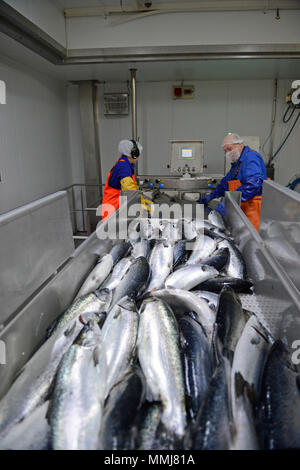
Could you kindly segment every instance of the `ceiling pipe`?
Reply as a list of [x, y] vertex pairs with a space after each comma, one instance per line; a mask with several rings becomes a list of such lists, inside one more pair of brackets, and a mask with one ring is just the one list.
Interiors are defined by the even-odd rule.
[[65, 8], [64, 15], [69, 18], [74, 17], [99, 16], [107, 16], [116, 14], [118, 15], [137, 14], [145, 16], [147, 14], [171, 13], [180, 12], [213, 12], [236, 11], [261, 11], [265, 12], [278, 9], [285, 10], [296, 10], [300, 9], [300, 5], [298, 0], [270, 0], [266, 3], [260, 0], [222, 0], [222, 2], [214, 0], [203, 0], [196, 2], [181, 2], [177, 4], [171, 3], [157, 3], [146, 9], [143, 5], [137, 6], [132, 5], [116, 6]]
[[[137, 139], [137, 113], [136, 92], [136, 73], [137, 69], [132, 68], [134, 69], [130, 69], [131, 79], [131, 102], [132, 122], [132, 139], [136, 141]], [[137, 176], [138, 170], [138, 166], [136, 161], [135, 169], [135, 173]]]

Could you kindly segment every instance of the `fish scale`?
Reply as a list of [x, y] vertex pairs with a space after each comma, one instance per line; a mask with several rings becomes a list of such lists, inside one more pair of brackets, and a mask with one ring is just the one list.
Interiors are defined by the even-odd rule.
[[140, 314], [140, 325], [138, 335], [138, 357], [143, 371], [154, 400], [159, 400], [163, 403], [162, 422], [169, 431], [175, 435], [183, 437], [186, 424], [186, 417], [183, 373], [179, 349], [179, 336], [178, 327], [173, 313], [169, 307], [160, 300], [151, 298], [144, 301], [141, 307]]

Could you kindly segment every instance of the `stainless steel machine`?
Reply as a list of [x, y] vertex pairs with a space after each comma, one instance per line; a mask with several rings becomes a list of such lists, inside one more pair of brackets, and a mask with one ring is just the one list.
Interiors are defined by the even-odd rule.
[[[5, 350], [5, 359], [0, 365], [0, 397], [6, 393], [15, 377], [40, 345], [50, 324], [70, 305], [83, 281], [95, 264], [100, 254], [108, 252], [116, 240], [99, 240], [95, 231], [79, 248], [73, 251], [68, 243], [62, 248], [67, 239], [71, 242], [70, 216], [66, 208], [66, 194], [59, 194], [50, 200], [36, 202], [36, 207], [43, 208], [40, 222], [30, 226], [33, 211], [20, 209], [17, 215], [23, 214], [23, 227], [27, 226], [40, 234], [40, 245], [35, 247], [38, 234], [31, 233], [31, 248], [29, 236], [27, 240], [26, 252], [28, 256], [19, 257], [13, 256], [13, 252], [22, 252], [22, 238], [11, 240], [11, 258], [8, 253], [2, 266], [1, 289], [1, 299], [6, 299], [5, 306], [2, 302], [0, 340]], [[227, 223], [231, 229], [235, 241], [242, 252], [247, 264], [249, 276], [254, 281], [254, 295], [241, 295], [244, 307], [256, 312], [262, 321], [275, 337], [285, 337], [289, 344], [295, 339], [300, 339], [300, 290], [299, 277], [292, 277], [289, 268], [291, 263], [288, 247], [284, 259], [279, 259], [269, 245], [270, 233], [265, 227], [285, 226], [288, 217], [288, 222], [293, 224], [293, 232], [300, 229], [300, 199], [296, 199], [294, 192], [287, 190], [282, 193], [281, 187], [270, 182], [264, 182], [262, 220], [262, 233], [258, 234], [243, 213], [231, 193], [226, 194]], [[8, 224], [13, 223], [14, 218], [7, 215], [0, 222], [0, 238], [2, 246], [9, 246], [9, 236]], [[53, 201], [58, 204], [56, 208], [52, 207], [51, 218], [52, 231], [48, 237], [42, 230], [45, 221], [44, 217]], [[129, 206], [139, 201], [139, 192], [132, 192], [128, 200]], [[110, 222], [110, 217], [100, 224], [101, 231], [105, 231]], [[4, 289], [8, 288], [10, 279], [15, 281], [8, 297]], [[277, 198], [276, 214], [270, 210], [274, 205], [274, 192]], [[123, 217], [121, 205], [119, 212], [127, 223], [125, 211]], [[14, 295], [14, 291], [18, 296], [10, 301], [9, 297]], [[299, 273], [299, 260], [295, 261]], [[27, 282], [33, 272], [32, 282]]]

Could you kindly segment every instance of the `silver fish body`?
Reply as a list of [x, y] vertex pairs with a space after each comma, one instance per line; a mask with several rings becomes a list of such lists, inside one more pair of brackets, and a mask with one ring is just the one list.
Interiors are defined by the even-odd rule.
[[177, 223], [179, 228], [182, 230], [184, 239], [189, 241], [194, 239], [198, 236], [198, 232], [194, 222], [190, 219], [184, 218], [186, 219], [179, 219]]
[[101, 287], [110, 290], [114, 290], [119, 284], [130, 267], [133, 260], [131, 257], [125, 257], [127, 258], [123, 258], [115, 265], [111, 274], [104, 284]]
[[172, 268], [173, 262], [173, 253], [174, 247], [172, 243], [168, 242], [161, 241], [156, 244], [152, 250], [149, 260], [150, 270], [151, 268], [151, 273], [148, 286], [144, 292], [150, 292], [159, 289], [163, 287], [166, 279], [170, 273]]
[[202, 402], [205, 396], [212, 373], [212, 367], [210, 355], [210, 346], [206, 336], [201, 326], [195, 321], [187, 315], [182, 315], [178, 320], [180, 332], [182, 360], [183, 361], [186, 393], [189, 398], [187, 406], [188, 414], [191, 419], [195, 419], [197, 415]]
[[192, 450], [225, 450], [229, 449], [231, 443], [230, 424], [230, 412], [228, 398], [228, 393], [229, 385], [228, 378], [230, 378], [230, 366], [222, 361], [217, 366], [210, 382], [208, 390], [198, 415], [196, 424], [192, 429]]
[[166, 220], [161, 223], [161, 240], [172, 242], [178, 241], [181, 237], [180, 231], [178, 226], [172, 222]]
[[109, 253], [112, 257], [113, 261], [113, 266], [115, 266], [122, 258], [127, 256], [129, 253], [132, 247], [131, 243], [128, 241], [118, 241], [111, 249]]
[[218, 305], [219, 301], [219, 294], [214, 293], [212, 292], [201, 290], [193, 290], [193, 294], [194, 294], [198, 297], [205, 299], [208, 303], [209, 307], [214, 311], [216, 312], [217, 310]]
[[110, 450], [133, 450], [135, 437], [135, 420], [144, 399], [144, 385], [142, 376], [136, 371], [132, 371], [119, 383], [112, 389], [105, 406], [101, 428], [101, 432], [99, 449]]
[[165, 303], [158, 299], [149, 298], [143, 302], [140, 312], [140, 323], [138, 335], [138, 357], [152, 395], [154, 400], [159, 400], [163, 403], [162, 422], [167, 429], [173, 434], [179, 437], [183, 437], [186, 425], [186, 415], [183, 373], [179, 348], [179, 334], [177, 324], [174, 315], [169, 307]]
[[74, 339], [82, 327], [82, 324], [77, 320], [71, 331], [66, 336], [63, 332], [59, 332], [51, 336], [41, 347], [28, 362], [7, 393], [2, 399], [0, 403], [0, 440], [9, 433], [13, 426], [23, 420], [46, 400], [58, 366], [64, 354], [70, 347]]
[[105, 384], [105, 393], [104, 398], [106, 398], [114, 385], [121, 380], [128, 371], [132, 363], [136, 346], [137, 334], [139, 318], [136, 308], [135, 302], [127, 297], [123, 297], [108, 314], [107, 318], [102, 328], [102, 349], [105, 353], [99, 357], [100, 370], [107, 370]]
[[101, 332], [97, 325], [91, 322], [85, 325], [77, 339], [64, 356], [60, 365], [56, 378], [48, 414], [51, 430], [51, 448], [55, 450], [96, 450], [98, 442], [98, 434], [100, 430], [103, 404], [101, 394], [102, 381], [94, 355], [95, 348], [101, 344]]
[[236, 403], [237, 399], [236, 382], [236, 377], [240, 376], [248, 383], [252, 391], [252, 398], [257, 406], [257, 403], [260, 392], [261, 380], [267, 355], [271, 345], [260, 324], [255, 315], [251, 315], [247, 322], [237, 343], [234, 354], [232, 367], [231, 390], [232, 407], [233, 417], [236, 415]]
[[87, 316], [90, 314], [98, 313], [107, 311], [111, 303], [112, 297], [112, 293], [105, 289], [88, 294], [75, 299], [69, 308], [61, 315], [58, 318], [50, 328], [48, 331], [48, 337], [63, 329], [67, 329], [70, 324], [80, 316]]
[[273, 344], [267, 358], [262, 378], [261, 391], [259, 403], [259, 410], [257, 414], [257, 427], [259, 438], [260, 447], [268, 450], [299, 449], [300, 435], [300, 378], [297, 370], [292, 360], [290, 351], [282, 341], [276, 340]]
[[230, 450], [258, 450], [259, 446], [255, 426], [253, 411], [253, 404], [251, 401], [251, 396], [252, 392], [251, 388], [247, 382], [241, 380], [240, 386], [241, 386], [236, 398], [236, 407], [234, 419], [234, 427], [232, 443], [231, 442]]
[[230, 361], [232, 363], [235, 349], [246, 323], [247, 319], [245, 315], [239, 298], [230, 287], [224, 287], [221, 292], [216, 316], [216, 320], [214, 334], [214, 344], [216, 356], [225, 355]]
[[14, 425], [4, 438], [0, 441], [0, 450], [48, 450], [50, 446], [50, 427], [46, 418], [47, 411], [49, 405], [49, 401], [46, 401], [35, 409], [22, 421]]
[[228, 240], [223, 240], [218, 243], [218, 248], [229, 248], [229, 257], [227, 262], [224, 268], [224, 272], [225, 270], [227, 276], [234, 278], [247, 279], [247, 274], [245, 262], [241, 253], [234, 243]]
[[112, 300], [111, 307], [112, 307], [121, 300], [124, 296], [135, 297], [145, 287], [148, 281], [150, 273], [150, 268], [147, 259], [143, 257], [140, 257], [133, 260], [128, 270], [119, 284], [117, 289], [115, 289]]
[[157, 431], [161, 420], [162, 408], [161, 403], [150, 403], [146, 402], [143, 406], [141, 411], [142, 415], [139, 420], [140, 422], [138, 426], [137, 434], [136, 447], [139, 450], [150, 450], [157, 449], [157, 443], [156, 439], [157, 435]]
[[148, 259], [151, 251], [151, 244], [150, 240], [142, 238], [134, 243], [133, 244], [133, 249], [131, 253], [132, 258], [137, 258], [141, 256], [146, 257], [144, 258]]
[[77, 294], [76, 299], [82, 296], [90, 293], [98, 289], [105, 280], [109, 274], [113, 266], [113, 257], [109, 254], [105, 254], [99, 261], [88, 276], [82, 285]]
[[208, 221], [213, 225], [221, 230], [225, 231], [226, 229], [226, 227], [223, 218], [221, 214], [215, 210], [213, 210], [209, 213], [208, 217]]
[[171, 306], [175, 313], [182, 314], [193, 311], [197, 314], [198, 322], [201, 324], [205, 331], [210, 342], [212, 336], [213, 328], [216, 318], [216, 314], [210, 309], [208, 304], [204, 299], [200, 298], [192, 292], [181, 289], [173, 288], [167, 289], [168, 288], [156, 291], [153, 294], [155, 298], [161, 299]]
[[198, 264], [196, 265], [189, 265], [175, 271], [166, 279], [165, 284], [166, 288], [179, 288], [189, 290], [207, 280], [217, 276], [219, 274], [217, 270], [210, 266]]
[[200, 263], [204, 260], [210, 257], [212, 253], [216, 250], [217, 244], [216, 240], [207, 236], [202, 233], [200, 233], [197, 237], [195, 241], [193, 246], [193, 250], [187, 262], [187, 265]]

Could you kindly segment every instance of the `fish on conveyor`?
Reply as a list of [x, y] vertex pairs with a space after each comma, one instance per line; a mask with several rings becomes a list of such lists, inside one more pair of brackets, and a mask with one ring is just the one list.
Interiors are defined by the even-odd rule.
[[217, 243], [221, 242], [223, 240], [233, 241], [233, 238], [227, 235], [223, 232], [215, 227], [214, 230], [210, 229], [209, 229], [205, 227], [203, 232], [204, 234], [205, 235], [216, 240]]
[[211, 380], [203, 403], [199, 411], [196, 423], [192, 426], [191, 435], [191, 449], [196, 450], [228, 450], [231, 443], [230, 420], [230, 411], [228, 401], [228, 391], [230, 380], [230, 367], [227, 362], [222, 360], [217, 366]]
[[80, 316], [84, 319], [84, 317], [88, 317], [89, 315], [98, 314], [102, 312], [106, 312], [110, 306], [112, 299], [112, 294], [109, 290], [105, 289], [100, 289], [102, 290], [97, 290], [93, 293], [87, 294], [78, 298], [74, 300], [70, 307], [61, 315], [59, 316], [47, 331], [47, 335], [48, 337], [63, 329], [67, 329], [69, 324], [70, 326], [74, 320]]
[[221, 248], [217, 250], [210, 256], [210, 257], [203, 261], [202, 260], [202, 264], [207, 265], [214, 267], [217, 271], [221, 271], [227, 262], [229, 257], [229, 249], [227, 248]]
[[152, 219], [144, 218], [140, 220], [140, 230], [141, 238], [148, 239], [156, 238], [159, 233], [159, 223]]
[[178, 323], [180, 331], [182, 360], [183, 364], [187, 399], [186, 398], [188, 416], [192, 419], [196, 418], [201, 404], [207, 391], [209, 382], [212, 375], [212, 366], [210, 358], [210, 346], [207, 337], [199, 323], [198, 323], [188, 316], [184, 315], [178, 319]]
[[180, 240], [175, 243], [173, 251], [173, 269], [174, 269], [182, 262], [183, 262], [186, 255], [186, 241], [184, 240]]
[[261, 448], [269, 450], [283, 449], [300, 449], [300, 378], [295, 366], [291, 361], [291, 356], [288, 349], [282, 341], [276, 340], [272, 346], [267, 359], [262, 379], [257, 428]]
[[47, 411], [49, 405], [49, 401], [47, 401], [39, 406], [27, 417], [22, 421], [14, 425], [4, 438], [0, 441], [0, 450], [49, 450], [50, 434], [50, 427], [46, 418]]
[[246, 265], [242, 255], [239, 249], [235, 245], [232, 241], [228, 240], [223, 240], [218, 243], [218, 248], [228, 248], [230, 253], [229, 258], [224, 268], [227, 276], [235, 278], [246, 279], [247, 275]]
[[128, 236], [128, 241], [129, 239], [131, 243], [134, 243], [140, 240], [140, 219], [138, 218], [135, 219], [130, 221], [130, 222], [128, 225], [128, 232], [127, 230]]
[[170, 242], [175, 242], [181, 238], [180, 230], [177, 225], [172, 222], [164, 219], [160, 225], [161, 235], [160, 237], [162, 241], [163, 240]]
[[145, 402], [137, 418], [136, 429], [136, 441], [135, 448], [138, 450], [154, 450], [160, 448], [157, 441], [157, 435], [158, 429], [161, 419], [162, 410], [162, 406], [160, 403], [152, 402], [153, 403]]
[[101, 258], [85, 280], [82, 285], [77, 294], [75, 300], [82, 296], [93, 292], [98, 289], [108, 276], [113, 266], [113, 258], [110, 254], [106, 254]]
[[213, 267], [201, 264], [196, 264], [194, 265], [188, 265], [182, 268], [175, 271], [166, 278], [165, 283], [165, 288], [179, 288], [189, 290], [207, 280], [217, 276], [220, 273]]
[[170, 307], [159, 299], [149, 298], [143, 301], [140, 312], [140, 321], [137, 344], [139, 361], [147, 381], [153, 400], [162, 402], [163, 408], [161, 420], [166, 429], [177, 437], [182, 438], [184, 434], [186, 425], [186, 417], [184, 383], [183, 373], [179, 347], [179, 332], [175, 317]]
[[112, 300], [111, 307], [112, 307], [121, 299], [126, 296], [133, 297], [137, 296], [140, 291], [144, 288], [148, 281], [150, 273], [150, 267], [147, 259], [143, 257], [138, 258], [134, 259], [131, 265], [123, 278], [120, 282], [117, 289], [115, 289]]
[[50, 334], [50, 336], [30, 359], [16, 378], [7, 393], [2, 399], [0, 403], [0, 439], [7, 433], [12, 426], [25, 418], [38, 406], [46, 400], [58, 366], [64, 354], [69, 348], [82, 328], [82, 324], [79, 320], [79, 316], [90, 310], [89, 315], [92, 313], [102, 312], [104, 302], [99, 299], [93, 294], [89, 294], [80, 298], [72, 304], [60, 318], [55, 327]]
[[111, 291], [115, 289], [119, 284], [128, 270], [132, 263], [133, 259], [133, 258], [129, 257], [125, 257], [120, 260], [114, 267], [112, 273], [102, 286], [102, 288], [107, 289]]
[[216, 250], [217, 244], [216, 240], [200, 233], [197, 237], [193, 245], [193, 250], [187, 262], [187, 265], [200, 263], [204, 260], [206, 259]]
[[63, 357], [57, 373], [47, 415], [50, 425], [50, 447], [55, 450], [97, 450], [98, 438], [101, 424], [103, 401], [102, 403], [103, 374], [99, 373], [97, 361], [95, 355], [95, 349], [101, 346], [101, 332], [97, 324], [90, 321], [82, 330], [73, 344]]
[[230, 450], [258, 450], [259, 448], [253, 413], [252, 394], [252, 390], [250, 385], [242, 379], [242, 380], [234, 376], [234, 380], [241, 385], [236, 388], [236, 408], [232, 433], [232, 442], [230, 446]]
[[232, 370], [231, 388], [232, 406], [233, 417], [235, 417], [236, 403], [236, 399], [237, 395], [236, 390], [236, 378], [240, 377], [250, 385], [252, 395], [252, 399], [256, 405], [260, 393], [261, 379], [267, 355], [271, 345], [265, 332], [255, 315], [251, 315], [246, 324], [236, 346], [233, 359]]
[[99, 449], [106, 450], [130, 450], [134, 449], [135, 437], [135, 431], [134, 424], [136, 416], [144, 400], [144, 384], [141, 374], [135, 371], [130, 373], [118, 384], [113, 388], [108, 398], [103, 415]]
[[149, 263], [151, 272], [149, 282], [145, 291], [145, 293], [160, 289], [164, 286], [165, 281], [171, 271], [173, 263], [173, 256], [174, 246], [171, 242], [161, 241], [156, 244], [153, 248], [149, 259]]
[[129, 253], [132, 247], [131, 243], [127, 241], [120, 241], [113, 246], [109, 253], [112, 257], [113, 261], [113, 266], [115, 266], [122, 258], [127, 256]]
[[196, 295], [198, 297], [202, 298], [206, 300], [210, 308], [215, 312], [217, 311], [217, 309], [219, 301], [219, 294], [214, 293], [212, 292], [201, 290], [193, 290], [192, 293]]
[[215, 277], [204, 282], [195, 287], [195, 289], [201, 289], [212, 292], [216, 293], [220, 293], [223, 287], [227, 286], [232, 288], [236, 293], [240, 293], [253, 294], [251, 287], [253, 287], [253, 283], [249, 280], [244, 279], [221, 276], [222, 277]]
[[177, 226], [182, 235], [182, 239], [183, 238], [188, 241], [195, 239], [198, 235], [198, 232], [196, 228], [195, 223], [191, 219], [185, 218], [183, 219], [179, 219], [177, 222]]
[[156, 291], [153, 294], [155, 297], [161, 299], [167, 303], [173, 309], [174, 313], [183, 314], [187, 312], [195, 312], [197, 315], [198, 321], [203, 327], [208, 337], [209, 341], [211, 340], [213, 330], [213, 326], [216, 318], [216, 314], [210, 309], [208, 304], [204, 299], [200, 298], [192, 292], [181, 289], [169, 288], [171, 289], [164, 289]]
[[133, 362], [136, 345], [138, 325], [139, 319], [137, 309], [134, 301], [126, 296], [119, 301], [109, 313], [102, 328], [102, 345], [104, 353], [99, 359], [99, 366], [100, 370], [107, 370], [105, 382], [105, 389], [104, 398], [106, 398], [113, 386], [121, 380], [127, 373]]
[[141, 239], [137, 241], [132, 243], [133, 247], [131, 254], [132, 258], [137, 258], [141, 256], [145, 257], [147, 259], [149, 258], [151, 250], [151, 242], [150, 240], [141, 238]]
[[209, 213], [208, 217], [208, 221], [213, 225], [221, 230], [226, 231], [226, 228], [225, 223], [222, 216], [218, 211], [214, 210], [213, 210]]
[[214, 329], [214, 346], [217, 357], [219, 358], [219, 353], [225, 355], [232, 363], [233, 359], [233, 355], [238, 341], [246, 324], [246, 318], [239, 298], [230, 287], [224, 287], [221, 291]]

